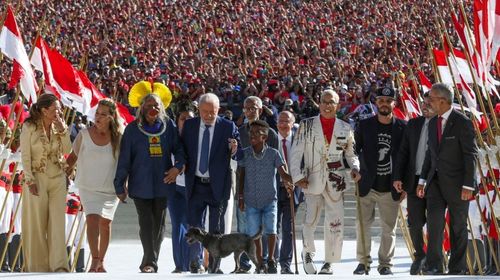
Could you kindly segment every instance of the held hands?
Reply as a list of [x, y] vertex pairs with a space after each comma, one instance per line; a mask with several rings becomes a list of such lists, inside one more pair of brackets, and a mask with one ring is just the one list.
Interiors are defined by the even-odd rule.
[[416, 191], [416, 195], [420, 198], [424, 198], [425, 192], [425, 186], [420, 184], [418, 185], [417, 186]]
[[228, 142], [229, 148], [231, 152], [231, 155], [234, 155], [235, 154], [237, 150], [238, 144], [237, 140], [232, 138], [228, 138]]
[[308, 183], [309, 185], [307, 178], [304, 178], [295, 183], [295, 185], [296, 185], [302, 188], [303, 189], [307, 189], [308, 187]]
[[181, 170], [180, 170], [175, 167], [171, 167], [166, 173], [165, 171], [165, 176], [163, 180], [164, 183], [168, 184], [175, 183], [176, 181], [176, 177], [180, 174]]
[[123, 192], [125, 193], [117, 194], [117, 196], [122, 203], [127, 203], [126, 200], [127, 196], [127, 192]]

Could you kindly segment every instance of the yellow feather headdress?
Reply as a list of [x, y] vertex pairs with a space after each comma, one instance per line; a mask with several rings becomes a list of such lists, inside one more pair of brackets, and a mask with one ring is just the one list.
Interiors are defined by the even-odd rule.
[[144, 97], [149, 94], [154, 94], [160, 97], [161, 100], [164, 105], [165, 109], [170, 105], [172, 98], [171, 92], [167, 86], [161, 83], [152, 83], [148, 81], [142, 81], [135, 84], [131, 89], [129, 93], [128, 99], [130, 107], [139, 107]]

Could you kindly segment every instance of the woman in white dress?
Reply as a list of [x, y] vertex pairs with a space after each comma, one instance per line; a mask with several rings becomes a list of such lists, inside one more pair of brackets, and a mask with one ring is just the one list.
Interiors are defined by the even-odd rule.
[[75, 185], [79, 189], [79, 193], [87, 221], [87, 236], [92, 258], [92, 262], [88, 272], [106, 272], [103, 263], [110, 239], [112, 221], [119, 201], [115, 193], [113, 182], [116, 171], [121, 133], [120, 123], [118, 117], [116, 104], [110, 99], [103, 99], [99, 101], [95, 116], [95, 126], [80, 131], [73, 144], [73, 150], [67, 161], [70, 167], [77, 166]]

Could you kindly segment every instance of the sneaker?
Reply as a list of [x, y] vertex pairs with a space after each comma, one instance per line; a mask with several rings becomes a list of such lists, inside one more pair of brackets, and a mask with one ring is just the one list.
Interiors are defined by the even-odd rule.
[[312, 253], [304, 252], [302, 252], [303, 265], [305, 273], [308, 274], [317, 274], [317, 269], [312, 259]]
[[190, 265], [190, 272], [193, 274], [200, 274], [205, 273], [205, 270], [203, 266], [196, 263], [197, 262], [192, 262]]
[[289, 267], [282, 267], [281, 270], [281, 274], [294, 274]]
[[389, 267], [383, 267], [379, 269], [378, 270], [379, 274], [382, 275], [393, 275], [393, 273]]
[[270, 274], [277, 274], [277, 266], [275, 261], [271, 260], [272, 261], [268, 261], [267, 266], [267, 273]]
[[333, 270], [330, 263], [326, 262], [325, 262], [320, 271], [318, 274], [326, 274], [330, 275], [333, 274]]
[[356, 275], [364, 275], [365, 273], [367, 276], [370, 270], [370, 268], [369, 265], [366, 269], [365, 265], [360, 263], [354, 271], [353, 274]]

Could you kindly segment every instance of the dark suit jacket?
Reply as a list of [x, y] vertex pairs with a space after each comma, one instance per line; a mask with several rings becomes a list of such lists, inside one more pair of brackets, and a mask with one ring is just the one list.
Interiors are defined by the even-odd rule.
[[474, 178], [476, 163], [477, 149], [474, 131], [471, 120], [461, 113], [453, 109], [445, 125], [440, 144], [438, 144], [437, 133], [437, 117], [431, 119], [429, 125], [428, 148], [422, 169], [421, 178], [426, 179], [426, 185], [429, 186], [437, 170], [439, 174], [439, 183], [444, 196], [448, 199], [460, 199], [461, 190], [464, 185], [475, 189]]
[[416, 159], [417, 151], [422, 129], [425, 122], [425, 117], [421, 116], [410, 120], [405, 130], [400, 146], [396, 163], [394, 166], [393, 177], [394, 181], [398, 180], [403, 182], [403, 189], [408, 193], [415, 193]]
[[[359, 183], [359, 188], [360, 196], [364, 197], [368, 194], [375, 183], [376, 179], [376, 175], [378, 154], [378, 146], [377, 135], [378, 121], [377, 116], [375, 116], [361, 121], [357, 127], [355, 132], [356, 150], [358, 154], [360, 162], [360, 167], [361, 179]], [[393, 165], [397, 162], [397, 157], [401, 140], [403, 137], [404, 130], [406, 125], [405, 121], [393, 117], [391, 139], [391, 158]], [[391, 192], [394, 200], [399, 200], [400, 196], [391, 185]], [[393, 178], [391, 177], [391, 183]]]
[[[227, 139], [232, 138], [237, 139], [238, 143], [238, 151], [235, 156], [237, 160], [242, 154], [238, 130], [233, 122], [217, 116], [209, 157], [209, 164], [210, 184], [212, 189], [213, 197], [218, 202], [229, 199], [231, 187], [231, 180], [230, 161], [231, 157]], [[187, 166], [185, 171], [186, 189], [186, 195], [189, 201], [193, 191], [198, 154], [198, 144], [200, 124], [201, 119], [197, 117], [185, 121], [181, 137], [187, 158]]]

